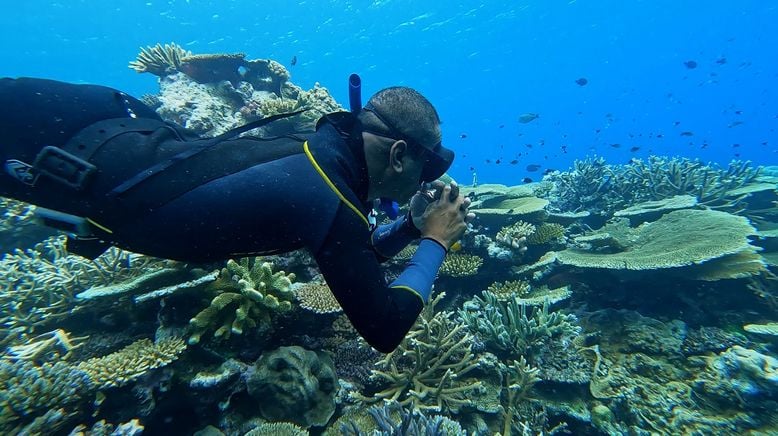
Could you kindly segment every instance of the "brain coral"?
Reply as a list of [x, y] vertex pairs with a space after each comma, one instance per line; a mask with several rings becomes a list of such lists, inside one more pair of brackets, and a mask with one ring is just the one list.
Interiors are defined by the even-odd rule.
[[693, 210], [688, 209], [671, 212], [654, 222], [644, 224], [632, 230], [622, 243], [625, 250], [614, 253], [597, 253], [576, 249], [568, 249], [555, 254], [560, 263], [580, 267], [614, 269], [641, 270], [671, 268], [699, 264], [709, 260], [752, 249], [747, 238], [757, 232], [746, 218], [714, 210]]

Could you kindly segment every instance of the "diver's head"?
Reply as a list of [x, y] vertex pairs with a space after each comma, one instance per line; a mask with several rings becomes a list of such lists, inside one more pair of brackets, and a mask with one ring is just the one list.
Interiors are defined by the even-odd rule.
[[454, 153], [441, 145], [440, 120], [436, 110], [426, 98], [416, 91], [407, 87], [391, 87], [382, 90], [373, 95], [359, 114], [363, 129], [363, 134], [370, 184], [368, 196], [372, 199], [382, 197], [391, 198], [399, 202], [406, 202], [419, 187], [420, 182], [431, 182], [443, 175], [453, 161]]

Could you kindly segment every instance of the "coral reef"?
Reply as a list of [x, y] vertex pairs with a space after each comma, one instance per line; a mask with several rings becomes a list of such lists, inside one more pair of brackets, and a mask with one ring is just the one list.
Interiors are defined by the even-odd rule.
[[439, 274], [454, 277], [459, 277], [468, 276], [476, 274], [483, 263], [483, 259], [474, 255], [461, 254], [455, 253], [447, 255], [439, 271]]
[[289, 421], [306, 428], [313, 426], [324, 426], [336, 410], [334, 398], [338, 384], [332, 359], [327, 354], [306, 350], [298, 346], [291, 346], [264, 353], [249, 372], [246, 381], [249, 394], [256, 400], [262, 417], [272, 421]]
[[532, 224], [520, 220], [515, 223], [504, 227], [499, 230], [496, 235], [495, 240], [501, 244], [511, 248], [518, 248], [521, 246], [520, 242], [521, 238], [526, 238], [535, 233], [536, 227]]
[[217, 280], [207, 286], [206, 293], [217, 293], [209, 305], [190, 320], [191, 333], [189, 344], [199, 343], [203, 334], [214, 329], [213, 336], [218, 339], [227, 339], [232, 334], [242, 334], [246, 329], [255, 327], [268, 328], [271, 323], [271, 314], [285, 312], [291, 309], [294, 293], [291, 289], [291, 284], [294, 279], [294, 274], [287, 274], [282, 271], [273, 272], [271, 263], [261, 262], [260, 258], [244, 258], [239, 261], [229, 260]]
[[306, 436], [310, 433], [302, 428], [294, 424], [286, 422], [274, 422], [272, 423], [264, 423], [247, 432], [244, 436]]
[[566, 228], [560, 224], [554, 223], [542, 223], [535, 228], [534, 232], [527, 236], [527, 243], [531, 245], [539, 245], [548, 244], [563, 237]]
[[472, 337], [466, 330], [465, 325], [454, 321], [452, 312], [444, 311], [435, 311], [435, 307], [445, 294], [441, 292], [425, 308], [414, 326], [399, 347], [379, 361], [371, 378], [381, 381], [385, 388], [368, 398], [355, 392], [354, 397], [367, 402], [375, 402], [383, 400], [396, 401], [403, 405], [413, 404], [420, 409], [455, 413], [470, 403], [469, 396], [483, 387], [479, 380], [464, 377], [479, 365], [479, 358], [472, 350]]
[[353, 436], [359, 436], [376, 434], [381, 435], [438, 436], [448, 435], [455, 436], [463, 436], [467, 434], [458, 423], [444, 416], [436, 415], [429, 417], [420, 411], [412, 408], [404, 407], [396, 402], [386, 402], [379, 406], [373, 406], [364, 413], [349, 417], [336, 423], [340, 435]]

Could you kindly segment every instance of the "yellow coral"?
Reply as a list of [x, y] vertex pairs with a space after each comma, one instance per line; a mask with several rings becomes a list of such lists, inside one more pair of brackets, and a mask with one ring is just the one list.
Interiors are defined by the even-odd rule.
[[302, 284], [295, 289], [295, 294], [302, 308], [313, 312], [322, 314], [329, 313], [341, 312], [342, 308], [328, 286], [325, 283], [313, 282]]
[[93, 384], [99, 389], [122, 386], [138, 378], [150, 370], [164, 366], [176, 360], [181, 353], [186, 349], [186, 344], [182, 339], [173, 337], [164, 339], [154, 342], [148, 339], [139, 340], [116, 352], [102, 357], [92, 358], [77, 364], [75, 368], [86, 373]]
[[560, 224], [552, 223], [544, 223], [536, 227], [535, 231], [531, 235], [527, 236], [527, 243], [530, 245], [541, 245], [549, 243], [560, 238], [564, 235], [565, 227]]
[[487, 290], [495, 295], [499, 301], [507, 301], [511, 299], [516, 295], [526, 295], [531, 289], [529, 282], [521, 280], [514, 280], [516, 281], [497, 282], [490, 284]]
[[459, 254], [449, 254], [444, 261], [439, 271], [440, 275], [445, 275], [453, 277], [460, 277], [464, 276], [475, 275], [483, 263], [483, 259], [475, 255]]

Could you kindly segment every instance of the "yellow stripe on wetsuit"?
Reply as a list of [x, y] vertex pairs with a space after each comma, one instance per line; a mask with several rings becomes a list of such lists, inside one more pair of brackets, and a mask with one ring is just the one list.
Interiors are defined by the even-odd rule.
[[353, 211], [369, 226], [368, 220], [363, 213], [342, 194], [326, 174], [316, 161], [309, 149], [308, 145], [308, 141], [305, 141], [303, 145], [305, 153], [313, 166], [325, 182], [339, 198], [342, 201]]

